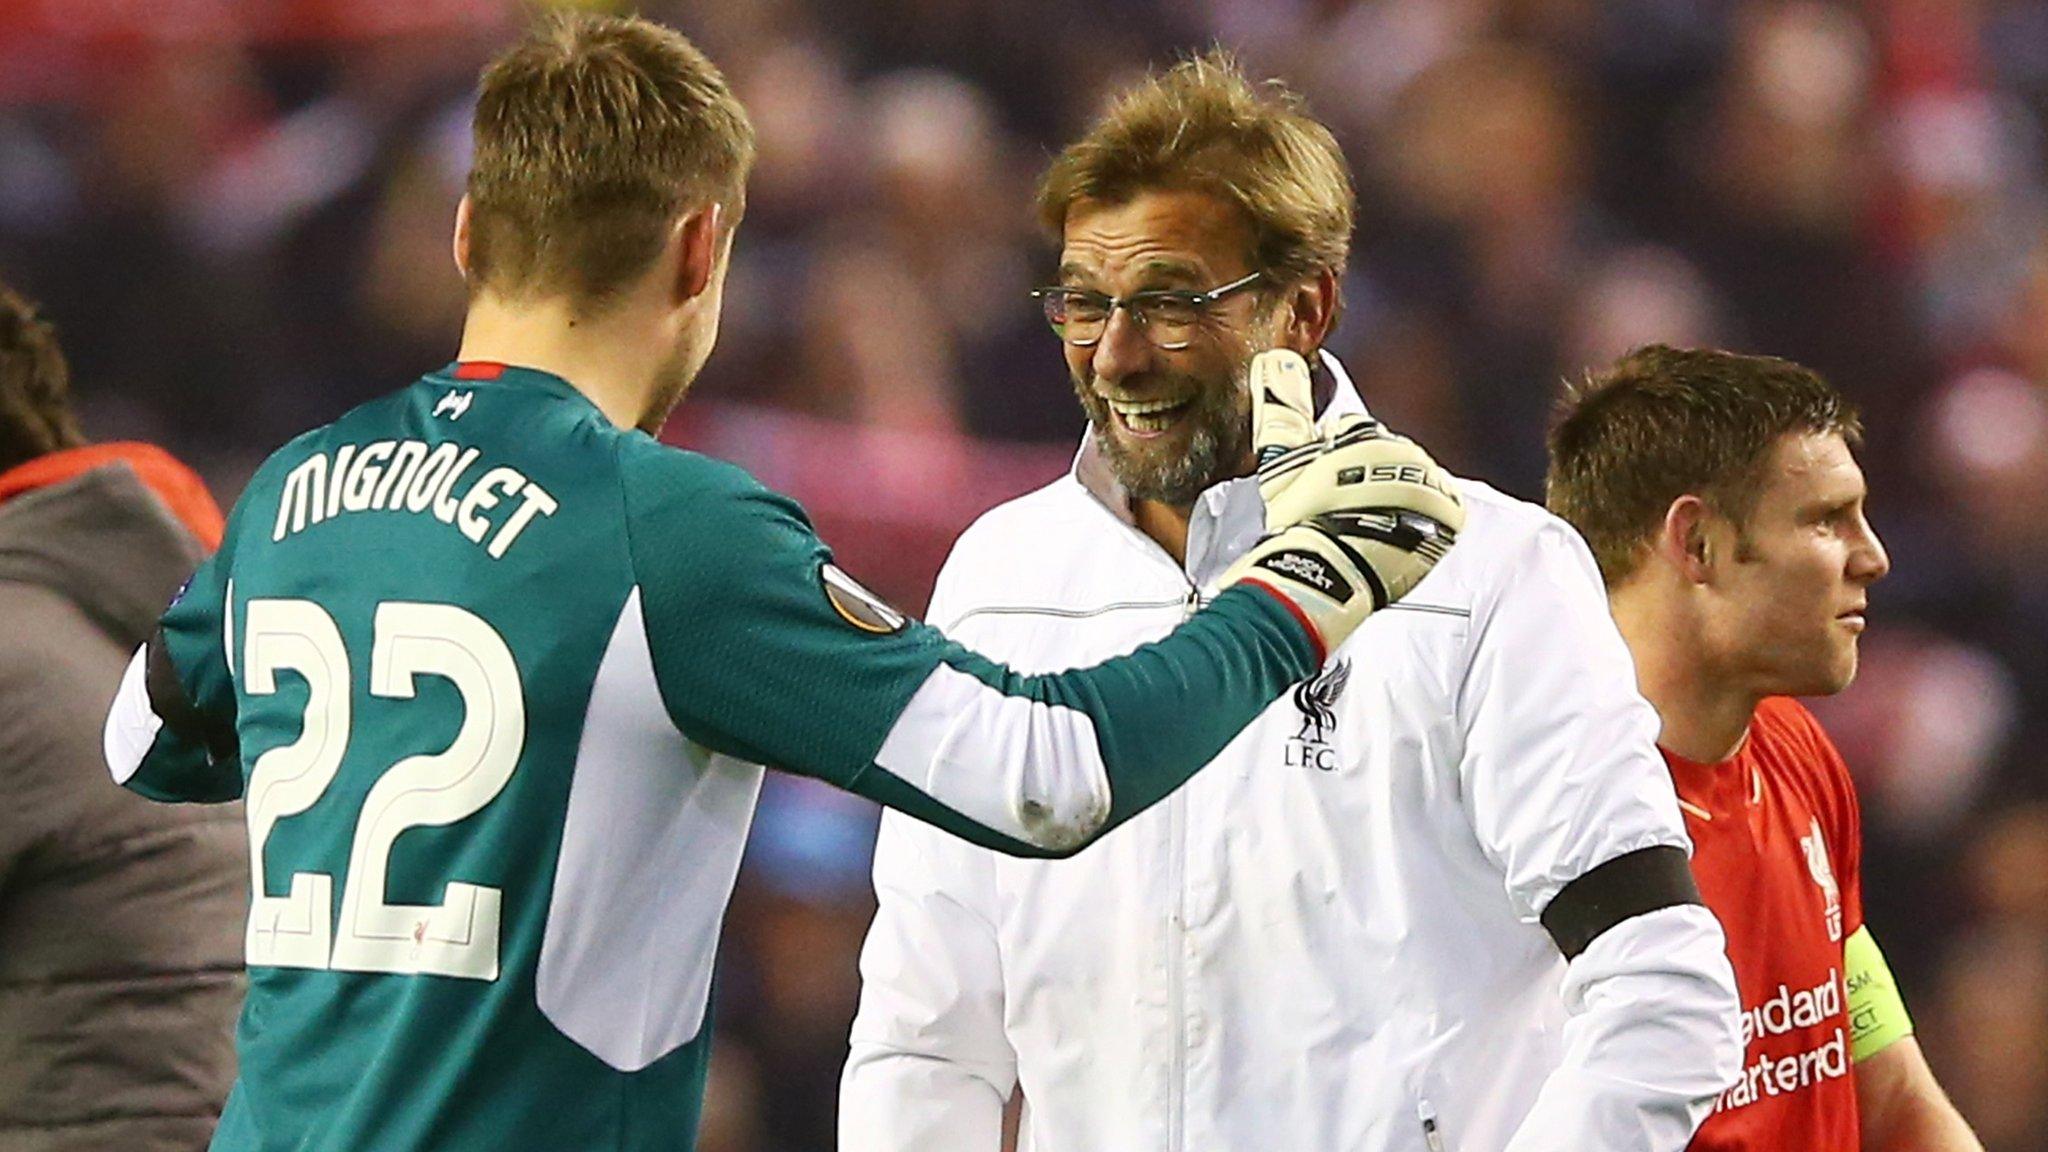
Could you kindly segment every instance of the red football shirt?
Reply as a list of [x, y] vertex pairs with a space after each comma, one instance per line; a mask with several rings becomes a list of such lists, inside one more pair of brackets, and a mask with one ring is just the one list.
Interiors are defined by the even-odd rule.
[[1664, 751], [1695, 847], [1693, 866], [1704, 900], [1724, 924], [1743, 1009], [1745, 1063], [1742, 1078], [1721, 1096], [1690, 1148], [1707, 1152], [1754, 1152], [1797, 1149], [1806, 1152], [1857, 1152], [1859, 1132], [1844, 983], [1844, 940], [1862, 926], [1859, 810], [1846, 765], [1816, 720], [1795, 699], [1773, 698], [1760, 705], [1743, 745], [1730, 760], [1706, 765]]

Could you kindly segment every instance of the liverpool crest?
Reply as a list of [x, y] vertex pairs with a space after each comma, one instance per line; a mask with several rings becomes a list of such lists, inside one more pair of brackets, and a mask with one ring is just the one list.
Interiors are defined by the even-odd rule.
[[1810, 834], [1799, 840], [1810, 874], [1825, 898], [1825, 923], [1831, 941], [1839, 942], [1842, 938], [1843, 918], [1838, 885], [1829, 858], [1826, 841], [1819, 823], [1816, 817], [1810, 824]]
[[1337, 722], [1335, 707], [1348, 682], [1351, 670], [1349, 659], [1341, 659], [1327, 667], [1314, 678], [1297, 686], [1293, 694], [1293, 700], [1302, 717], [1302, 724], [1295, 737], [1288, 741], [1286, 754], [1288, 766], [1310, 766], [1322, 771], [1336, 771], [1339, 757], [1332, 745]]

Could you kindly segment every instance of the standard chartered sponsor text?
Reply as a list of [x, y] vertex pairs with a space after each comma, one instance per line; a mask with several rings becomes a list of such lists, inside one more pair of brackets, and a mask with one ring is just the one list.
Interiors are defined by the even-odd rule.
[[[1841, 1021], [1843, 1002], [1839, 970], [1831, 968], [1826, 979], [1811, 988], [1797, 991], [1781, 983], [1770, 997], [1744, 1011], [1740, 1028], [1749, 1059], [1741, 1077], [1716, 1100], [1715, 1111], [1735, 1110], [1766, 1098], [1793, 1093], [1824, 1080], [1846, 1075], [1850, 1068], [1848, 1038]], [[1830, 1020], [1837, 1021], [1821, 1042], [1797, 1054], [1775, 1055], [1752, 1050], [1758, 1040], [1824, 1024]]]

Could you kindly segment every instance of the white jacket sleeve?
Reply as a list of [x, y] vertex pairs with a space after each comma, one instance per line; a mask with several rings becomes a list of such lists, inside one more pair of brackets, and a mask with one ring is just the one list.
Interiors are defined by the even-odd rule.
[[1016, 1059], [1005, 1034], [1002, 968], [990, 911], [995, 860], [986, 852], [892, 812], [885, 815], [873, 867], [879, 907], [861, 956], [863, 989], [840, 1091], [839, 1146], [842, 1152], [997, 1152], [1001, 1145], [1003, 1108], [1016, 1082]]
[[[1667, 768], [1655, 747], [1658, 717], [1637, 691], [1632, 661], [1609, 613], [1602, 585], [1585, 543], [1561, 521], [1547, 521], [1516, 557], [1497, 596], [1477, 606], [1469, 671], [1457, 704], [1466, 743], [1460, 773], [1469, 818], [1484, 849], [1503, 874], [1507, 895], [1518, 915], [1533, 922], [1566, 885], [1600, 865], [1637, 850], [1671, 845], [1691, 851]], [[1570, 964], [1564, 990], [1568, 1013], [1565, 1059], [1540, 1092], [1537, 1106], [1509, 1147], [1515, 1152], [1538, 1150], [1676, 1152], [1685, 1146], [1716, 1095], [1739, 1071], [1738, 1000], [1719, 922], [1704, 907], [1688, 904], [1633, 917], [1603, 932]]]
[[1715, 1097], [1739, 1076], [1742, 1053], [1735, 1023], [1739, 1004], [1721, 926], [1703, 905], [1670, 907], [1625, 920], [1599, 936], [1569, 966], [1563, 987], [1570, 1016], [1565, 1029], [1565, 1055], [1507, 1148], [1512, 1152], [1585, 1152], [1589, 1150], [1675, 1150], [1684, 1148], [1707, 1115]]

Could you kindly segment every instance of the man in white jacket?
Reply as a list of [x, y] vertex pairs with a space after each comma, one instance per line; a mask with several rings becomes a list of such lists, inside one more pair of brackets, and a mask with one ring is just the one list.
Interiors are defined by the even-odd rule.
[[[841, 1147], [848, 1152], [996, 1152], [1006, 1100], [1021, 1089], [1025, 1152], [1679, 1150], [1740, 1066], [1736, 995], [1719, 924], [1697, 900], [1680, 812], [1591, 557], [1576, 533], [1540, 508], [1461, 480], [1468, 518], [1457, 545], [1406, 601], [1371, 618], [1314, 678], [1268, 709], [1188, 788], [1068, 862], [1011, 861], [888, 815], [874, 865], [880, 908], [862, 959], [865, 987], [841, 1094]], [[1280, 89], [1252, 86], [1226, 58], [1197, 58], [1138, 86], [1054, 163], [1040, 191], [1040, 215], [1062, 243], [1059, 285], [1039, 291], [1092, 424], [1070, 476], [988, 513], [961, 538], [938, 581], [931, 622], [1022, 669], [1065, 667], [1120, 655], [1170, 632], [1258, 536], [1263, 516], [1249, 443], [1248, 363], [1261, 348], [1289, 348], [1312, 360], [1324, 424], [1364, 410], [1338, 363], [1318, 350], [1335, 320], [1352, 225], [1350, 176], [1332, 137]]]

